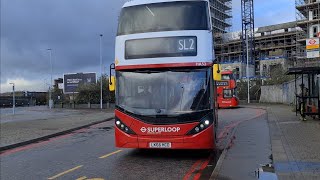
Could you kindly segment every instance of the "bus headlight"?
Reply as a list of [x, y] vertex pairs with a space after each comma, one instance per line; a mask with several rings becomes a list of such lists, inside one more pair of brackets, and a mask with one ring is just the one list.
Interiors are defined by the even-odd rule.
[[204, 123], [205, 125], [209, 125], [210, 123], [210, 121], [209, 120], [205, 120]]
[[114, 119], [116, 119], [115, 123], [116, 127], [117, 127], [122, 131], [128, 134], [131, 134], [135, 135], [135, 133], [125, 124], [119, 119], [117, 117]]
[[186, 134], [188, 135], [191, 135], [196, 134], [204, 130], [210, 126], [213, 122], [213, 120], [210, 120], [212, 119], [206, 117], [206, 119], [205, 117], [202, 121], [201, 120], [199, 124], [190, 131]]

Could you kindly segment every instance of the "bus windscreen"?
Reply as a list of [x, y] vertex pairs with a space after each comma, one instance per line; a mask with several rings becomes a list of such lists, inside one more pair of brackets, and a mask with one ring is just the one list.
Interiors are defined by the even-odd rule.
[[118, 35], [123, 35], [139, 33], [154, 32], [166, 31], [187, 30], [209, 30], [208, 4], [204, 1], [182, 1], [178, 2], [172, 2], [156, 3], [144, 5], [140, 5], [128, 7], [123, 8], [120, 16], [118, 30]]
[[117, 106], [134, 113], [138, 115], [172, 115], [182, 114], [206, 110], [210, 110], [210, 71], [207, 69], [196, 69], [198, 70], [178, 71], [180, 70], [156, 71], [152, 71], [148, 70], [135, 72], [129, 72], [121, 71], [117, 72], [118, 87], [117, 94]]

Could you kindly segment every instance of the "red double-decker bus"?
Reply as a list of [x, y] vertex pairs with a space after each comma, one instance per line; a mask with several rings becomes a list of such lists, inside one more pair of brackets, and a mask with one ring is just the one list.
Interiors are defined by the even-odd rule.
[[183, 149], [215, 149], [215, 138], [217, 122], [216, 110], [214, 98], [215, 90], [213, 76], [213, 55], [212, 29], [209, 4], [207, 0], [182, 1], [170, 0], [135, 0], [127, 2], [123, 7], [119, 19], [118, 33], [116, 38], [115, 71], [116, 89], [115, 132], [115, 141], [116, 147], [125, 148], [160, 148]]
[[226, 70], [221, 72], [221, 80], [217, 81], [216, 80], [217, 92], [217, 96], [218, 107], [221, 108], [227, 108], [238, 107], [239, 103], [239, 100], [237, 96], [237, 84], [232, 70]]

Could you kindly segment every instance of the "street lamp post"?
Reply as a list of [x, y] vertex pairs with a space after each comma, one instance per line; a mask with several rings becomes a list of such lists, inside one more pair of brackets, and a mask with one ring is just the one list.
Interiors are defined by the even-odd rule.
[[15, 115], [15, 83], [8, 83], [11, 84], [13, 88], [12, 87], [13, 92], [12, 90], [13, 94], [13, 106], [12, 107], [13, 111], [13, 115]]
[[247, 84], [248, 86], [247, 87], [248, 91], [247, 89], [248, 93], [247, 91], [248, 105], [250, 102], [250, 85], [249, 70], [249, 45], [248, 41], [249, 37], [248, 31], [247, 29], [246, 42], [247, 49], [246, 47], [246, 49], [247, 53], [246, 51], [247, 57], [247, 63], [246, 68]]
[[104, 35], [100, 34], [100, 72], [101, 76], [100, 85], [100, 107], [102, 111], [103, 107], [103, 90], [102, 92], [103, 88], [103, 80], [102, 73], [103, 69], [102, 64], [102, 36]]
[[52, 88], [51, 90], [52, 86], [52, 76], [53, 72], [52, 61], [52, 49], [48, 48], [50, 49], [47, 49], [49, 52], [50, 65], [51, 73], [51, 77], [49, 91], [49, 107], [51, 110], [53, 105], [52, 94]]

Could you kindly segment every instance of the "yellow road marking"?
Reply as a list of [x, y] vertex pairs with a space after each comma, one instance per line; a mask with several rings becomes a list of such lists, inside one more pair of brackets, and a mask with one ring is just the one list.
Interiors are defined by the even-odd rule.
[[123, 150], [118, 150], [116, 151], [115, 151], [111, 153], [104, 155], [98, 158], [102, 159], [105, 158], [106, 158], [114, 154], [121, 152]]
[[54, 176], [47, 178], [50, 180], [52, 180], [64, 175], [78, 169], [82, 167], [82, 165], [75, 167], [71, 169], [65, 171]]
[[84, 180], [88, 178], [86, 176], [82, 176], [82, 177], [75, 179], [78, 180]]

